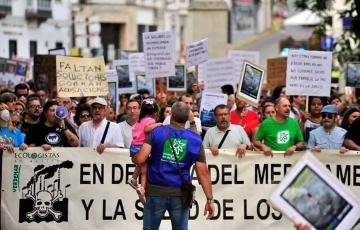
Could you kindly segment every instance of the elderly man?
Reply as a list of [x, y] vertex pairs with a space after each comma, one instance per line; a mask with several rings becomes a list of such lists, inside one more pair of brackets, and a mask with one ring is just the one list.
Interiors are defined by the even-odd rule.
[[339, 149], [342, 154], [348, 150], [342, 146], [347, 131], [344, 128], [336, 127], [336, 123], [338, 112], [336, 105], [325, 105], [321, 111], [322, 120], [321, 121], [321, 126], [311, 131], [308, 143], [307, 148], [315, 152], [321, 152], [321, 149]]
[[[200, 134], [202, 133], [202, 129], [201, 120], [198, 118], [193, 116], [192, 110], [193, 108], [193, 99], [191, 95], [189, 94], [185, 94], [180, 97], [180, 101], [184, 102], [189, 108], [190, 110], [190, 114], [188, 120], [185, 124], [185, 128], [189, 128], [196, 132]], [[169, 117], [166, 117], [163, 123], [165, 125], [169, 125], [170, 123], [171, 116], [167, 116]]]
[[183, 181], [191, 181], [190, 167], [194, 164], [201, 185], [207, 199], [204, 212], [209, 220], [214, 214], [214, 209], [212, 187], [209, 174], [206, 163], [205, 154], [201, 142], [201, 137], [191, 130], [185, 128], [185, 124], [189, 117], [190, 109], [184, 102], [176, 102], [172, 107], [171, 125], [157, 127], [151, 132], [140, 151], [135, 157], [135, 164], [141, 164], [147, 161], [148, 165], [146, 201], [144, 209], [143, 229], [158, 229], [166, 209], [169, 213], [173, 229], [188, 229], [189, 207], [183, 203], [182, 196], [182, 188]]
[[281, 151], [285, 151], [284, 156], [293, 154], [297, 150], [304, 150], [304, 141], [299, 124], [295, 119], [289, 117], [290, 111], [290, 101], [286, 98], [278, 98], [275, 103], [275, 109], [276, 113], [275, 117], [270, 117], [263, 121], [260, 126], [255, 136], [254, 145], [257, 149], [258, 148], [263, 151], [266, 156], [272, 155], [272, 150]]
[[126, 107], [126, 111], [127, 119], [124, 121], [119, 123], [119, 125], [124, 142], [125, 149], [126, 148], [130, 148], [130, 147], [132, 140], [132, 127], [138, 120], [140, 112], [140, 106], [139, 101], [138, 101], [134, 99], [131, 99], [127, 102]]
[[216, 122], [216, 126], [209, 129], [207, 131], [204, 138], [203, 143], [204, 148], [210, 148], [213, 155], [218, 155], [220, 148], [225, 148], [236, 149], [236, 156], [241, 157], [245, 154], [246, 150], [251, 144], [249, 139], [245, 131], [240, 125], [236, 125], [230, 124], [230, 115], [228, 107], [224, 104], [220, 104], [215, 107], [214, 112]]
[[92, 109], [92, 120], [82, 123], [79, 128], [78, 133], [79, 138], [81, 147], [96, 147], [97, 153], [102, 154], [106, 147], [124, 147], [122, 135], [118, 135], [122, 132], [119, 127], [116, 123], [112, 122], [106, 120], [105, 115], [107, 104], [106, 100], [102, 98], [98, 97], [89, 102]]

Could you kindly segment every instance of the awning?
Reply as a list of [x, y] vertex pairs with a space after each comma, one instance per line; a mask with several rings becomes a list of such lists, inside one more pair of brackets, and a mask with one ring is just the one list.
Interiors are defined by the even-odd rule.
[[305, 10], [301, 12], [290, 17], [285, 20], [284, 21], [284, 25], [287, 26], [308, 26], [321, 24], [320, 23], [324, 20], [318, 16], [313, 12], [310, 10]]

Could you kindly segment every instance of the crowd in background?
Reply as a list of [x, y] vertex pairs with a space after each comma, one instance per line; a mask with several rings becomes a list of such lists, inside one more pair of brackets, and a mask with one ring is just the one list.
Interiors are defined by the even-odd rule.
[[[95, 140], [81, 132], [83, 123], [91, 124], [96, 131], [96, 120], [99, 124], [104, 120], [119, 124], [111, 128], [112, 132], [108, 135], [114, 135], [118, 132], [122, 134], [118, 140], [111, 140], [104, 144], [103, 149], [110, 146], [129, 148], [131, 143], [131, 128], [138, 120], [142, 101], [146, 98], [151, 98], [147, 89], [140, 90], [135, 94], [120, 94], [117, 99], [119, 104], [117, 109], [111, 103], [112, 99], [110, 95], [100, 99], [93, 97], [71, 98], [61, 97], [51, 98], [47, 88], [34, 88], [34, 84], [22, 83], [16, 85], [14, 91], [4, 90], [0, 94], [1, 127], [0, 142], [2, 147], [12, 149], [16, 147], [41, 146], [48, 150], [53, 146], [90, 146], [97, 147], [100, 143], [101, 131]], [[224, 132], [220, 137], [220, 141], [229, 126], [223, 122], [242, 127], [247, 136], [240, 144], [246, 143], [246, 149], [262, 150], [267, 156], [274, 150], [285, 151], [289, 149], [275, 143], [271, 144], [272, 140], [266, 137], [268, 130], [273, 120], [277, 124], [285, 121], [287, 117], [293, 118], [295, 123], [286, 128], [291, 130], [298, 126], [300, 131], [294, 139], [292, 131], [288, 132], [283, 138], [288, 138], [292, 141], [285, 147], [294, 146], [294, 150], [302, 150], [307, 147], [315, 152], [325, 148], [338, 149], [343, 153], [349, 150], [360, 150], [360, 140], [355, 134], [360, 128], [360, 110], [356, 103], [352, 104], [352, 97], [343, 98], [336, 94], [332, 94], [330, 98], [298, 96], [288, 96], [284, 85], [274, 88], [271, 94], [262, 96], [257, 108], [249, 105], [244, 101], [237, 98], [232, 85], [223, 85], [222, 92], [228, 95], [227, 104], [222, 107], [224, 117], [218, 117], [215, 108], [214, 115], [218, 130]], [[205, 138], [204, 146], [211, 149], [214, 155], [217, 151], [215, 147], [219, 145], [205, 136], [210, 127], [203, 127], [199, 118], [199, 111], [201, 100], [201, 87], [195, 84], [188, 91], [177, 97], [171, 96], [166, 92], [162, 91], [157, 93], [153, 99], [159, 109], [155, 118], [157, 123], [170, 124], [171, 108], [173, 103], [180, 100], [186, 103], [191, 109], [195, 124], [194, 130]], [[64, 106], [68, 111], [66, 119], [56, 118], [56, 106]], [[324, 135], [329, 134], [331, 139], [336, 139], [337, 144], [329, 145], [324, 143], [327, 139], [318, 140], [319, 135]], [[318, 127], [323, 127], [325, 132], [315, 136], [310, 134]], [[332, 131], [336, 129], [336, 135], [331, 136]], [[89, 128], [89, 132], [94, 135], [95, 131]], [[335, 105], [329, 109], [328, 105]], [[190, 123], [185, 127], [190, 128]], [[48, 135], [55, 133], [59, 135]], [[225, 143], [232, 141], [228, 139]]]

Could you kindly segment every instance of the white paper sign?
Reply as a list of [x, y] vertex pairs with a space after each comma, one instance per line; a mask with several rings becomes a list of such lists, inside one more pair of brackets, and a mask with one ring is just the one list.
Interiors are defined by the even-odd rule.
[[331, 82], [331, 76], [332, 54], [331, 52], [317, 51], [306, 51], [290, 50], [288, 54], [287, 65], [286, 88], [286, 94], [289, 95], [320, 96], [329, 97], [330, 96]]
[[221, 86], [228, 84], [233, 85], [234, 89], [238, 81], [236, 77], [236, 81], [233, 74], [233, 64], [232, 60], [225, 58], [218, 58], [214, 59], [208, 59], [210, 60], [205, 63], [206, 64], [206, 68], [205, 73], [201, 72], [206, 76], [204, 76], [205, 90], [211, 92], [216, 92], [221, 93]]
[[208, 40], [207, 38], [196, 42], [190, 43], [192, 44], [187, 45], [186, 50], [186, 66], [188, 67], [197, 65], [207, 61], [208, 59]]
[[146, 77], [153, 78], [157, 78], [171, 76], [175, 76], [175, 64], [173, 54], [173, 38], [171, 32], [148, 32], [143, 34], [143, 42], [145, 57], [145, 67]]
[[145, 71], [145, 64], [144, 53], [131, 53], [129, 56], [129, 67], [130, 81], [134, 81], [136, 80], [135, 75], [136, 77], [136, 73], [144, 73]]
[[257, 51], [250, 51], [234, 50], [230, 50], [228, 53], [228, 58], [232, 60], [234, 64], [234, 77], [235, 75], [237, 79], [237, 83], [240, 80], [241, 72], [243, 66], [243, 62], [246, 60], [257, 65], [261, 64], [260, 63], [260, 53]]

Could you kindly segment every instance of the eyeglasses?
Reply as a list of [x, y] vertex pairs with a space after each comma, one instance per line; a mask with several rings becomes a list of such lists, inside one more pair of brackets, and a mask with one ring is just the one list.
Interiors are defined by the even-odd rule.
[[40, 105], [31, 105], [29, 106], [31, 109], [35, 109], [35, 108], [40, 110], [41, 108], [42, 110], [42, 106]]
[[327, 112], [321, 114], [321, 115], [324, 120], [326, 117], [330, 119], [332, 119], [337, 115], [330, 113], [325, 113]]
[[89, 118], [91, 116], [88, 114], [82, 114], [81, 113], [80, 118]]

